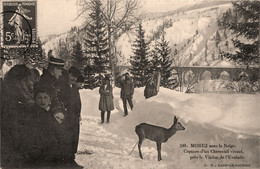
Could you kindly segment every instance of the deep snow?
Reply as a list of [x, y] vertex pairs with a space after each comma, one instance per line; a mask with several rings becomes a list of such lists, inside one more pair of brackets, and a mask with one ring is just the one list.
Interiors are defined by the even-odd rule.
[[[75, 161], [86, 168], [106, 169], [104, 168], [131, 168], [135, 169], [144, 168], [174, 168], [179, 169], [206, 168], [204, 164], [208, 165], [229, 164], [250, 164], [251, 168], [259, 168], [259, 143], [260, 137], [259, 126], [259, 108], [260, 94], [186, 94], [162, 88], [157, 96], [146, 100], [143, 96], [143, 92], [144, 88], [137, 88], [133, 97], [134, 107], [127, 117], [123, 117], [123, 106], [120, 97], [120, 88], [114, 88], [114, 101], [115, 109], [111, 115], [111, 123], [100, 125], [100, 113], [98, 109], [99, 96], [98, 89], [80, 91], [82, 102], [82, 118], [78, 154]], [[143, 160], [139, 158], [137, 145], [130, 155], [129, 154], [138, 140], [134, 127], [140, 123], [144, 122], [168, 128], [172, 125], [174, 114], [187, 130], [177, 132], [175, 135], [162, 145], [162, 161], [157, 162], [157, 154], [156, 143], [146, 139], [142, 144]], [[192, 154], [184, 153], [184, 149], [191, 150], [202, 150], [202, 148], [180, 148], [180, 144], [187, 144], [188, 146], [193, 143], [217, 144], [233, 144], [237, 147], [228, 150], [243, 150], [243, 154], [230, 154], [233, 155], [243, 155], [246, 159], [238, 160], [225, 160], [227, 159], [213, 160], [205, 159], [205, 154]], [[203, 159], [196, 159], [190, 160], [190, 155], [202, 155]], [[214, 148], [217, 150], [226, 150], [229, 148]], [[237, 168], [235, 167], [220, 167], [223, 168]], [[223, 154], [213, 154], [217, 156]], [[210, 150], [208, 147], [203, 149]], [[236, 167], [240, 169], [245, 167]]]

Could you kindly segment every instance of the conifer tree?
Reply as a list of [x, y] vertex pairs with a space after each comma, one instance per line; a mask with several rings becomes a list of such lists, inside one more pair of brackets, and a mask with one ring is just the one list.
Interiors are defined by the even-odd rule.
[[[225, 13], [225, 17], [227, 14], [232, 15], [227, 18], [231, 18], [231, 19], [225, 22], [224, 21], [225, 26], [229, 28], [238, 38], [236, 38], [232, 40], [235, 47], [236, 48], [238, 49], [234, 55], [234, 53], [230, 53], [228, 52], [224, 54], [225, 57], [238, 63], [241, 64], [248, 66], [251, 64], [260, 64], [259, 49], [260, 33], [259, 35], [260, 30], [259, 23], [259, 17], [260, 1], [256, 0], [249, 0], [247, 1], [238, 1], [232, 2], [233, 8], [233, 12]], [[238, 37], [246, 38], [248, 40], [242, 40]]]
[[81, 70], [83, 66], [84, 60], [83, 52], [81, 44], [79, 41], [76, 41], [75, 45], [73, 46], [72, 55], [72, 62], [73, 66], [77, 67], [80, 71]]
[[216, 43], [216, 47], [218, 47], [219, 43], [221, 42], [221, 38], [219, 32], [217, 30], [216, 35], [216, 40], [215, 38]]
[[86, 66], [84, 68], [85, 85], [85, 88], [89, 89], [93, 89], [99, 86], [100, 84], [98, 77], [97, 76], [99, 75], [95, 75], [96, 73], [95, 66], [94, 64], [90, 62], [90, 58], [88, 58]]
[[145, 33], [143, 29], [141, 24], [140, 23], [137, 32], [137, 38], [132, 45], [132, 49], [134, 54], [131, 58], [130, 62], [132, 66], [131, 65], [130, 71], [132, 75], [133, 73], [134, 78], [134, 82], [135, 86], [140, 87], [145, 85], [146, 81], [146, 79], [151, 68], [150, 67], [150, 63], [148, 58], [149, 56], [149, 44], [146, 42], [145, 41], [144, 35]]
[[169, 47], [169, 42], [165, 40], [165, 33], [163, 33], [160, 40], [158, 41], [156, 41], [154, 51], [155, 54], [153, 58], [153, 66], [156, 71], [160, 71], [161, 75], [161, 86], [168, 88], [172, 88], [175, 81], [172, 79], [169, 78], [172, 76], [173, 65], [172, 64], [173, 62], [170, 56], [171, 50], [170, 45]]
[[90, 1], [91, 5], [91, 11], [92, 11], [89, 15], [91, 20], [90, 21], [87, 28], [87, 37], [85, 40], [86, 49], [87, 57], [92, 58], [93, 58], [95, 67], [95, 73], [99, 75], [94, 77], [98, 80], [100, 85], [101, 84], [102, 74], [106, 73], [106, 72], [109, 68], [109, 58], [108, 54], [109, 50], [108, 43], [108, 38], [107, 29], [106, 25], [104, 21], [104, 17], [102, 14], [101, 9], [101, 5], [102, 5], [100, 0], [92, 0]]

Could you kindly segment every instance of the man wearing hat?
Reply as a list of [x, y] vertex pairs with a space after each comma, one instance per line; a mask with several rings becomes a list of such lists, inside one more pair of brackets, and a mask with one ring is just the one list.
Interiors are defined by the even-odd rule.
[[78, 68], [77, 68], [73, 66], [67, 71], [69, 72], [63, 72], [63, 83], [59, 83], [62, 87], [58, 95], [59, 100], [61, 100], [64, 104], [64, 105], [67, 110], [67, 112], [65, 120], [65, 125], [68, 130], [70, 134], [70, 138], [68, 139], [71, 139], [72, 145], [69, 159], [70, 159], [73, 163], [75, 158], [75, 154], [77, 151], [79, 136], [79, 125], [81, 117], [80, 115], [81, 109], [81, 101], [80, 97], [79, 90], [76, 84], [77, 80], [81, 75], [81, 73]]
[[42, 74], [39, 82], [44, 88], [48, 88], [51, 92], [51, 95], [53, 102], [54, 105], [58, 103], [59, 103], [59, 101], [57, 97], [57, 93], [58, 89], [56, 85], [57, 80], [62, 74], [63, 69], [65, 62], [61, 59], [55, 58], [51, 56], [49, 62], [48, 68], [43, 70], [43, 74]]

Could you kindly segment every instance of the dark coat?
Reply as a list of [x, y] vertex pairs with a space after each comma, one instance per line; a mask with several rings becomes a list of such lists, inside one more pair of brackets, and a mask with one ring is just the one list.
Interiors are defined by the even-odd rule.
[[114, 98], [113, 95], [113, 90], [111, 85], [109, 83], [105, 89], [105, 86], [103, 85], [102, 84], [99, 90], [100, 96], [99, 106], [99, 110], [104, 111], [110, 111], [114, 109], [113, 98]]
[[62, 77], [59, 80], [60, 91], [58, 93], [58, 99], [63, 103], [65, 108], [67, 109], [66, 113], [65, 117], [66, 116], [64, 123], [70, 134], [70, 136], [72, 143], [72, 154], [76, 153], [77, 151], [79, 136], [79, 122], [81, 110], [81, 102], [79, 90], [75, 85], [70, 86], [68, 83], [68, 76], [65, 72]]
[[67, 111], [66, 116], [66, 123], [68, 123], [70, 127], [75, 127], [75, 125], [79, 124], [79, 120], [81, 111], [81, 101], [80, 97], [79, 90], [73, 83], [73, 85], [69, 85], [68, 75], [67, 73], [63, 73], [63, 76], [60, 77], [58, 81], [58, 85], [59, 91], [57, 92], [58, 100], [62, 102]]
[[134, 87], [133, 83], [131, 79], [127, 79], [129, 80], [122, 80], [121, 85], [121, 90], [120, 97], [123, 99], [132, 98], [132, 97], [134, 93]]
[[54, 76], [50, 74], [48, 70], [44, 69], [43, 72], [43, 73], [40, 78], [40, 80], [37, 84], [36, 82], [35, 88], [37, 88], [37, 85], [49, 91], [51, 95], [52, 99], [52, 105], [57, 105], [59, 101], [58, 102], [57, 93], [59, 89], [57, 85], [57, 80]]
[[3, 82], [1, 85], [1, 156], [2, 164], [4, 165], [8, 163], [13, 163], [13, 161], [23, 161], [24, 157], [23, 155], [23, 151], [22, 147], [23, 143], [21, 140], [22, 135], [23, 131], [23, 127], [24, 127], [22, 123], [25, 118], [27, 114], [27, 109], [30, 103], [26, 102], [28, 101], [24, 91], [21, 91], [21, 89], [14, 85]]
[[69, 157], [71, 150], [71, 141], [69, 132], [66, 127], [63, 123], [61, 124], [58, 123], [53, 115], [51, 115], [50, 117], [49, 115], [48, 128], [48, 135], [47, 146], [44, 152], [45, 160], [50, 161], [63, 161], [69, 158]]
[[81, 101], [80, 97], [79, 90], [75, 85], [70, 86], [68, 83], [64, 88], [60, 88], [62, 89], [58, 92], [58, 99], [62, 102], [64, 106], [67, 110], [66, 118], [70, 120], [72, 120], [70, 121], [78, 124], [81, 111]]
[[30, 112], [30, 117], [27, 124], [27, 131], [25, 136], [23, 139], [26, 146], [27, 144], [27, 150], [24, 150], [30, 159], [32, 163], [37, 164], [37, 163], [41, 164], [51, 162], [59, 161], [63, 160], [67, 158], [70, 151], [71, 145], [71, 141], [69, 138], [69, 133], [63, 124], [59, 124], [56, 120], [51, 110], [48, 111], [42, 108], [35, 104], [35, 105], [31, 107]]
[[151, 79], [148, 79], [147, 85], [145, 87], [144, 94], [145, 98], [149, 98], [153, 96], [157, 95], [156, 83], [154, 82], [153, 78], [149, 78]]
[[48, 146], [49, 128], [49, 124], [48, 126], [49, 119], [52, 114], [51, 112], [44, 109], [40, 107], [35, 103], [32, 107], [29, 108], [28, 114], [26, 119], [24, 119], [24, 128], [23, 137], [20, 139], [23, 141], [24, 151], [30, 161], [35, 162], [43, 161], [45, 157], [43, 155], [44, 152]]

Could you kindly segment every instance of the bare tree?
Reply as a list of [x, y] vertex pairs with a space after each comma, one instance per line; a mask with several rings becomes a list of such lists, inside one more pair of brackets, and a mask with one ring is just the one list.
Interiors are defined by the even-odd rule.
[[[107, 26], [108, 31], [109, 45], [109, 52], [110, 62], [113, 80], [114, 80], [114, 68], [116, 60], [115, 56], [116, 52], [116, 48], [115, 44], [119, 37], [124, 33], [130, 30], [133, 26], [134, 25], [140, 21], [143, 15], [143, 14], [140, 9], [141, 9], [142, 5], [140, 0], [103, 0], [102, 3], [102, 13], [104, 17], [105, 22]], [[91, 6], [90, 5], [91, 1], [96, 1], [94, 0], [77, 0], [77, 3], [79, 7], [79, 12], [78, 17], [85, 14], [89, 11]]]

